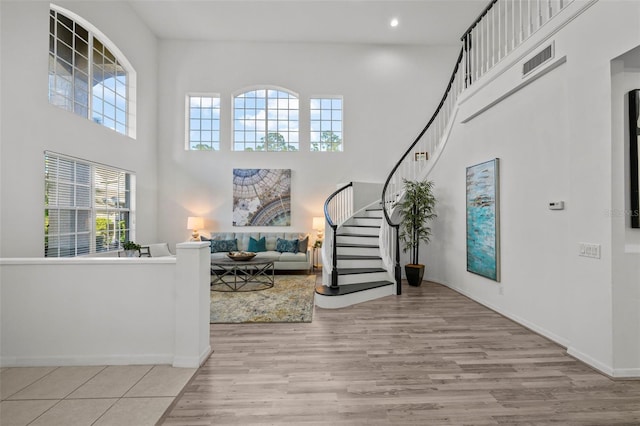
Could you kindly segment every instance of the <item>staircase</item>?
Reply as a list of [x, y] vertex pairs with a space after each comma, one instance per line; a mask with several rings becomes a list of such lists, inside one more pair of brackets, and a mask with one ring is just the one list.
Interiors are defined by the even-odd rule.
[[382, 260], [379, 243], [379, 236], [383, 218], [382, 207], [375, 206], [366, 209], [353, 216], [337, 228], [335, 235], [335, 240], [337, 279], [337, 286], [318, 285], [316, 289], [315, 304], [322, 308], [339, 308], [389, 295], [395, 294], [395, 282], [385, 267]]
[[[326, 222], [333, 232], [326, 234], [323, 250], [323, 283], [316, 288], [315, 301], [317, 306], [324, 308], [338, 308], [394, 294], [401, 295], [401, 281], [399, 223], [393, 208], [403, 196], [404, 181], [425, 180], [441, 154], [456, 120], [460, 98], [467, 89], [476, 85], [501, 62], [506, 59], [507, 66], [515, 66], [534, 49], [518, 57], [513, 52], [535, 34], [540, 34], [538, 30], [559, 15], [564, 15], [555, 28], [559, 28], [594, 2], [577, 2], [573, 0], [539, 0], [535, 2], [520, 0], [490, 0], [489, 4], [461, 37], [462, 44], [458, 58], [443, 96], [433, 115], [387, 176], [379, 201], [373, 205], [354, 213], [354, 194], [353, 181], [327, 197], [324, 208]], [[531, 61], [538, 63], [537, 54]], [[565, 9], [574, 9], [566, 13], [561, 13]], [[422, 157], [426, 161], [416, 161]]]

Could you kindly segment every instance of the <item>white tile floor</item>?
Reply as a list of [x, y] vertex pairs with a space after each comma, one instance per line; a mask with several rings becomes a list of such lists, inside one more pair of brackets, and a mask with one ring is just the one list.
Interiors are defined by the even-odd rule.
[[95, 366], [73, 367], [34, 367], [4, 368], [0, 369], [0, 425], [5, 426], [43, 425], [50, 426], [60, 425], [71, 426], [96, 425], [140, 426], [154, 425], [196, 371], [196, 369], [177, 368], [161, 365], [156, 366]]

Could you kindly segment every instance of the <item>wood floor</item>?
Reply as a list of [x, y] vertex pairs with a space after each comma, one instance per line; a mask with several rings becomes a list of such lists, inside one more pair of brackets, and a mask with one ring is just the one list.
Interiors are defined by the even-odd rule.
[[403, 294], [338, 310], [315, 310], [313, 322], [306, 324], [265, 324], [211, 325], [213, 353], [158, 424], [165, 425], [472, 425], [640, 425], [640, 380], [611, 380], [565, 354], [563, 348], [443, 286], [429, 283], [418, 288], [404, 287]]

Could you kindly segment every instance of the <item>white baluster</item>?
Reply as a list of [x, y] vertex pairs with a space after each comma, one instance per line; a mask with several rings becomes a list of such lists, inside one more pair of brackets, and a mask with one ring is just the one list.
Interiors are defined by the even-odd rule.
[[540, 28], [542, 25], [542, 7], [541, 0], [537, 0], [537, 5], [538, 23], [538, 27], [536, 28]]
[[497, 13], [498, 26], [497, 38], [498, 42], [497, 46], [498, 50], [498, 54], [497, 56], [499, 62], [502, 58], [502, 22], [505, 21], [501, 18], [502, 6], [503, 2], [502, 1], [498, 1], [495, 5], [494, 7], [498, 8]]

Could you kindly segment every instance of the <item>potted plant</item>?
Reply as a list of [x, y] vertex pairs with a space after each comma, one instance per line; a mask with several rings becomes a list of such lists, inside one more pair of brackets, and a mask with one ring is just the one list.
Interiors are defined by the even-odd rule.
[[141, 245], [134, 243], [136, 242], [130, 241], [126, 241], [122, 243], [122, 247], [125, 253], [126, 258], [127, 257], [136, 257], [136, 255], [139, 255], [139, 250], [141, 249]]
[[433, 181], [411, 181], [404, 179], [403, 181], [405, 193], [403, 199], [394, 205], [399, 207], [399, 213], [402, 217], [400, 227], [400, 233], [399, 237], [403, 244], [403, 252], [411, 251], [410, 263], [405, 266], [405, 271], [408, 283], [413, 286], [420, 286], [424, 275], [424, 265], [419, 263], [419, 246], [421, 242], [429, 243], [431, 234], [431, 229], [428, 225], [429, 221], [437, 217], [434, 208], [437, 201], [433, 193]]

